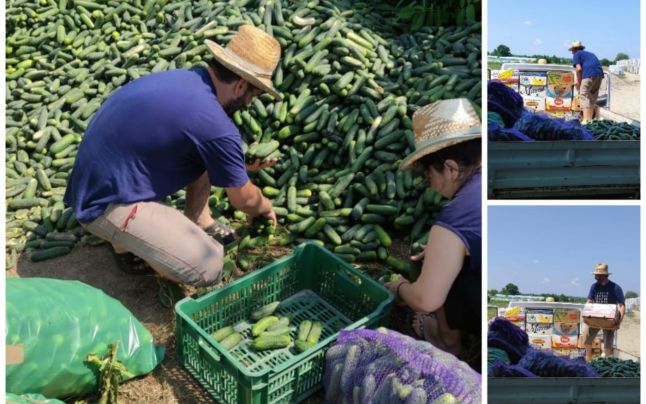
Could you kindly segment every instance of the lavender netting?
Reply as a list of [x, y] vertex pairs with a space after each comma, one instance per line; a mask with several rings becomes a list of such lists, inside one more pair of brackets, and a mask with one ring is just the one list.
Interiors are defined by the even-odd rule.
[[337, 343], [328, 350], [326, 357], [326, 366], [324, 380], [327, 403], [386, 403], [390, 404], [403, 403], [481, 403], [481, 379], [479, 374], [454, 356], [438, 349], [429, 343], [417, 340], [391, 330], [381, 328], [377, 331], [367, 330], [341, 331]]
[[581, 358], [574, 360], [557, 356], [549, 352], [534, 350], [529, 350], [521, 359], [518, 364], [528, 370], [540, 377], [599, 377], [598, 372]]

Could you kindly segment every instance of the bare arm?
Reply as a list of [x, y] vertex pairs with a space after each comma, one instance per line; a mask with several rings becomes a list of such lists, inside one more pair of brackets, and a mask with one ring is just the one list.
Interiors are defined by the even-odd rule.
[[238, 188], [226, 188], [227, 195], [232, 205], [237, 209], [245, 213], [252, 219], [258, 216], [263, 216], [272, 219], [274, 226], [277, 224], [277, 219], [271, 202], [263, 196], [259, 188], [254, 185], [248, 180], [244, 185]]
[[461, 269], [467, 252], [463, 241], [453, 232], [440, 226], [433, 226], [430, 231], [428, 241], [425, 249], [424, 260], [420, 276], [417, 281], [411, 284], [403, 284], [399, 289], [399, 296], [412, 310], [423, 312], [433, 312], [443, 305], [450, 289]]
[[582, 68], [581, 64], [577, 64], [575, 68], [576, 70], [576, 81], [575, 86], [576, 84], [577, 89], [580, 88], [581, 83], [582, 79]]
[[619, 303], [620, 321], [619, 319], [620, 323], [623, 319], [625, 315], [625, 304], [623, 303]]

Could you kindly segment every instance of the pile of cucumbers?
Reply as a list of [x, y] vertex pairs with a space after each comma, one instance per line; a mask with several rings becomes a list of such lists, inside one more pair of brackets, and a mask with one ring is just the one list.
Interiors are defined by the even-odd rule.
[[[408, 265], [389, 254], [388, 248], [395, 237], [420, 245], [443, 201], [440, 195], [431, 191], [422, 176], [398, 170], [399, 162], [414, 149], [411, 115], [418, 107], [443, 98], [468, 97], [479, 112], [481, 96], [481, 23], [467, 20], [462, 26], [436, 27], [425, 26], [412, 33], [397, 22], [393, 5], [343, 0], [282, 1], [276, 0], [215, 2], [204, 0], [185, 2], [162, 0], [16, 0], [7, 2], [6, 115], [7, 266], [13, 265], [18, 254], [27, 249], [37, 261], [65, 254], [80, 241], [93, 245], [97, 240], [84, 234], [70, 210], [61, 201], [80, 141], [95, 111], [116, 89], [141, 76], [170, 69], [204, 66], [209, 55], [203, 42], [204, 38], [226, 45], [241, 24], [253, 24], [271, 33], [282, 44], [281, 60], [274, 74], [274, 84], [285, 97], [279, 102], [266, 93], [233, 116], [243, 136], [249, 160], [281, 158], [277, 164], [253, 175], [253, 180], [273, 202], [283, 230], [270, 238], [273, 243], [289, 245], [313, 238], [349, 261], [383, 260], [403, 274], [409, 270]], [[214, 189], [210, 200], [213, 216], [232, 217], [234, 212], [222, 189]], [[181, 210], [186, 195], [182, 190], [165, 201]]]
[[583, 126], [595, 135], [595, 140], [640, 140], [640, 127], [623, 122], [616, 122], [608, 120], [594, 120]]

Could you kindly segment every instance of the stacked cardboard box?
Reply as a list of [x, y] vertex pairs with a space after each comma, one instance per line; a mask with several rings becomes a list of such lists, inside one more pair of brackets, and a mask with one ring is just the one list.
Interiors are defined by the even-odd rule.
[[512, 69], [508, 69], [506, 70], [492, 71], [491, 78], [492, 80], [496, 80], [500, 81], [516, 91], [518, 91], [519, 87], [519, 72]]
[[554, 320], [552, 329], [553, 333], [552, 340], [552, 347], [564, 351], [568, 351], [572, 349], [577, 349], [580, 329], [580, 311], [575, 309], [562, 309], [558, 308], [554, 310]]
[[525, 309], [521, 307], [515, 307], [511, 308], [506, 308], [500, 309], [499, 315], [505, 318], [523, 330], [526, 330], [525, 326], [525, 322], [526, 314]]
[[525, 108], [536, 112], [545, 111], [545, 101], [547, 85], [547, 72], [529, 72], [519, 71], [519, 86], [518, 93], [522, 96]]
[[570, 111], [572, 107], [574, 76], [573, 72], [551, 71], [547, 71], [547, 78], [546, 101], [546, 110], [551, 111]]
[[552, 348], [551, 339], [552, 341], [552, 329], [553, 311], [551, 310], [537, 309], [527, 309], [526, 314], [526, 326], [530, 345], [536, 349], [549, 350]]

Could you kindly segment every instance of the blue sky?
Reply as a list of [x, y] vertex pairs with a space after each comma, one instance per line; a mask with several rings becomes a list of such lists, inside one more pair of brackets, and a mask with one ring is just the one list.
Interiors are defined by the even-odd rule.
[[500, 289], [510, 282], [516, 284], [522, 293], [551, 293], [585, 297], [594, 279], [591, 273], [599, 261], [609, 264], [610, 279], [620, 285], [624, 291], [630, 290], [640, 293], [640, 279], [639, 206], [489, 206], [488, 211], [488, 289]]
[[492, 51], [500, 44], [508, 45], [513, 55], [525, 55], [542, 54], [564, 57], [571, 57], [571, 53], [567, 51], [572, 40], [581, 40], [588, 50], [597, 55], [599, 59], [604, 58], [614, 60], [618, 52], [625, 52], [632, 58], [638, 58], [640, 54], [640, 13], [638, 0], [576, 0], [572, 1], [554, 0], [488, 0], [488, 51]]

